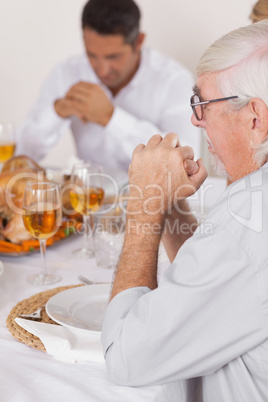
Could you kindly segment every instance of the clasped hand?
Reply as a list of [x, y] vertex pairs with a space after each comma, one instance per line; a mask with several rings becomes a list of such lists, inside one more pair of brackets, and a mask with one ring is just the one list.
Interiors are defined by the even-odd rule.
[[114, 110], [113, 106], [100, 86], [86, 82], [79, 82], [71, 87], [64, 97], [55, 101], [54, 107], [57, 114], [62, 118], [66, 118], [74, 115], [80, 119], [85, 123], [92, 122], [103, 126], [107, 125], [112, 115]]
[[152, 215], [159, 211], [163, 215], [171, 211], [179, 202], [195, 193], [207, 177], [207, 172], [201, 159], [194, 161], [194, 153], [192, 148], [188, 146], [181, 147], [177, 135], [173, 133], [169, 133], [163, 138], [159, 135], [154, 135], [149, 141], [146, 146], [142, 144], [138, 145], [134, 151], [129, 170], [129, 201], [128, 210], [130, 214], [141, 214], [141, 203], [143, 212]]

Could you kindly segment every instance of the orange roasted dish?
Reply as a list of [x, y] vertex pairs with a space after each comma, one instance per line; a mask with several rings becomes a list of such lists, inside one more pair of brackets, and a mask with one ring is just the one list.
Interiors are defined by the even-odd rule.
[[[31, 236], [24, 226], [22, 214], [24, 190], [29, 180], [42, 180], [47, 181], [44, 169], [37, 165], [31, 158], [24, 156], [18, 156], [10, 159], [5, 163], [0, 174], [0, 254], [14, 254], [27, 253], [39, 248], [39, 241]], [[64, 239], [74, 232], [79, 224], [79, 216], [71, 219], [64, 218], [61, 226], [55, 235], [47, 240], [47, 245], [49, 246], [60, 240]]]

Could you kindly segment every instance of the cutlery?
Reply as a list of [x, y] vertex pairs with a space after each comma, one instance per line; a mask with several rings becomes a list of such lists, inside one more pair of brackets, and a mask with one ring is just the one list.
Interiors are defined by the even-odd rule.
[[42, 306], [33, 312], [29, 314], [18, 314], [18, 317], [29, 319], [36, 320], [41, 320], [41, 313], [42, 309], [46, 306]]
[[92, 281], [81, 275], [80, 276], [79, 274], [78, 279], [85, 284], [90, 285], [94, 284], [95, 282]]
[[110, 284], [110, 282], [96, 282], [92, 281], [85, 277], [81, 275], [79, 275], [78, 278], [81, 282], [88, 285], [97, 284]]

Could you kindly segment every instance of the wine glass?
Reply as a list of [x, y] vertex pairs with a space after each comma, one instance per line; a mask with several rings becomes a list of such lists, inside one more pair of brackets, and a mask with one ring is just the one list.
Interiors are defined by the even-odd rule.
[[90, 162], [85, 162], [74, 165], [71, 176], [71, 180], [70, 201], [73, 209], [77, 212], [83, 215], [84, 231], [84, 244], [83, 248], [73, 251], [74, 255], [79, 258], [84, 259], [90, 258], [94, 256], [94, 251], [92, 245], [91, 214], [97, 211], [102, 204], [104, 196], [103, 183], [103, 170], [101, 166]]
[[5, 162], [10, 158], [12, 157], [15, 151], [16, 146], [14, 136], [14, 128], [12, 123], [0, 123], [0, 167], [2, 167], [4, 163]]
[[28, 281], [36, 285], [49, 285], [59, 281], [61, 278], [60, 276], [48, 273], [47, 269], [45, 256], [46, 250], [46, 239], [53, 236], [57, 231], [61, 223], [61, 216], [62, 216], [59, 190], [57, 184], [45, 182], [32, 182], [27, 185], [25, 189], [23, 205], [23, 221], [26, 229], [35, 238], [39, 239], [42, 265], [41, 270], [39, 274], [34, 274], [28, 277]]

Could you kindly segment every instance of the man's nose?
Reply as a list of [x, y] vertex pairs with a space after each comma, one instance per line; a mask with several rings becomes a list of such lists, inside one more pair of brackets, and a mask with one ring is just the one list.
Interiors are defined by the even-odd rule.
[[191, 122], [194, 126], [199, 127], [204, 127], [204, 119], [200, 120], [202, 121], [197, 120], [197, 119], [194, 113], [193, 112], [191, 118]]
[[105, 78], [108, 74], [109, 76], [110, 69], [109, 62], [105, 61], [99, 61], [96, 67], [96, 71], [97, 75], [101, 78]]

